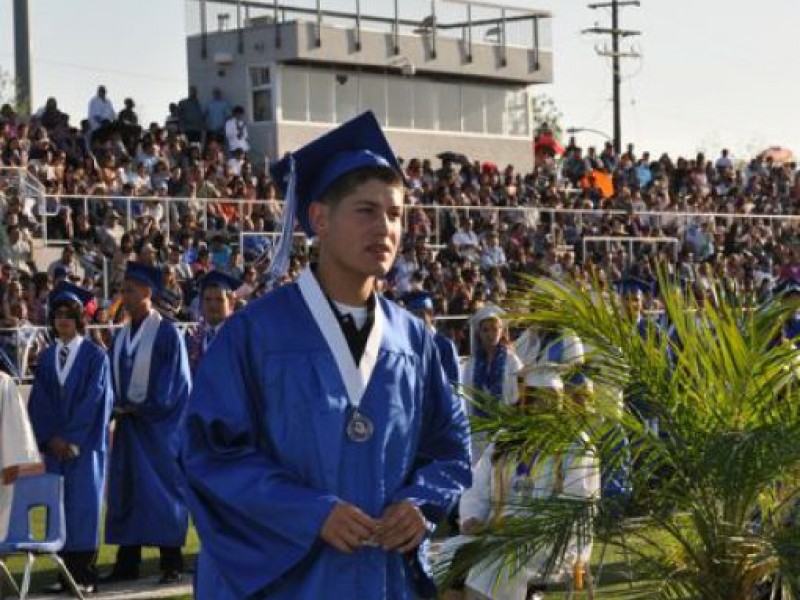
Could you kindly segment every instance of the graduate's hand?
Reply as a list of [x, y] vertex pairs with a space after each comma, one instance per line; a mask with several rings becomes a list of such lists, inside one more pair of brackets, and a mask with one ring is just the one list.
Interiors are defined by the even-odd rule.
[[409, 501], [405, 500], [386, 507], [380, 521], [380, 531], [374, 540], [387, 551], [394, 550], [404, 553], [415, 549], [422, 541], [427, 531], [425, 518], [419, 508]]
[[483, 527], [483, 522], [479, 519], [473, 517], [468, 519], [463, 523], [462, 523], [460, 528], [461, 532], [466, 535], [470, 535], [478, 533]]
[[63, 461], [74, 459], [74, 454], [67, 441], [59, 437], [53, 437], [48, 443], [48, 451], [55, 456], [58, 460]]
[[319, 536], [327, 543], [343, 553], [353, 553], [366, 543], [372, 540], [378, 531], [379, 523], [366, 514], [354, 505], [342, 502], [336, 505], [324, 523]]

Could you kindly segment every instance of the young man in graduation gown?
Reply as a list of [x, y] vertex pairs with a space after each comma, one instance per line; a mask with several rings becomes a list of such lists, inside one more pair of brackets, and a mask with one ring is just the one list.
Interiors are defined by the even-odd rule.
[[185, 344], [181, 335], [172, 323], [162, 318], [152, 307], [152, 296], [160, 291], [162, 274], [159, 269], [135, 263], [128, 263], [122, 288], [122, 302], [130, 320], [116, 336], [111, 353], [112, 377], [115, 393], [115, 426], [109, 473], [106, 543], [120, 545], [113, 571], [106, 577], [110, 582], [138, 578], [142, 546], [159, 546], [161, 555], [162, 584], [180, 581], [183, 567], [181, 548], [185, 541], [188, 524], [188, 513], [185, 503], [185, 487], [177, 462], [191, 382]]
[[7, 374], [0, 372], [0, 542], [6, 539], [14, 490], [13, 484], [18, 477], [42, 473], [44, 468], [29, 419], [25, 404], [13, 379]]
[[[31, 423], [40, 449], [44, 455], [48, 472], [64, 477], [64, 504], [66, 523], [66, 543], [62, 552], [66, 566], [84, 592], [95, 594], [97, 581], [95, 563], [100, 540], [101, 507], [104, 490], [106, 457], [108, 446], [108, 427], [113, 401], [109, 361], [105, 351], [83, 336], [85, 329], [84, 313], [86, 305], [94, 298], [92, 292], [63, 281], [51, 292], [48, 303], [49, 321], [56, 339], [39, 357], [28, 406]], [[62, 581], [47, 590], [53, 592], [65, 592], [69, 587]]]
[[201, 321], [197, 328], [186, 336], [187, 350], [191, 372], [195, 373], [201, 359], [206, 352], [227, 318], [233, 313], [236, 300], [234, 294], [241, 286], [243, 282], [218, 271], [212, 271], [203, 277], [199, 285]]
[[441, 366], [433, 335], [417, 318], [374, 293], [375, 278], [384, 276], [392, 265], [401, 236], [403, 189], [399, 166], [372, 113], [366, 113], [290, 155], [274, 167], [273, 178], [287, 187], [287, 217], [270, 276], [276, 282], [285, 270], [295, 213], [305, 232], [319, 238], [319, 261], [315, 269], [305, 269], [294, 283], [280, 287], [234, 314], [226, 323], [199, 368], [190, 404], [182, 461], [190, 489], [189, 502], [202, 544], [194, 590], [199, 600], [253, 598], [304, 600], [348, 599], [399, 600], [434, 597], [436, 592], [426, 565], [426, 537], [471, 480], [468, 424]]

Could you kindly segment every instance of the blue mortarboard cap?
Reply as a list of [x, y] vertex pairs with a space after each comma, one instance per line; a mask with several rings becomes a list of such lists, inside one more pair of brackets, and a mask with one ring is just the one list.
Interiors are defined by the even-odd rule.
[[773, 294], [777, 296], [779, 295], [800, 294], [800, 280], [791, 276], [778, 281], [773, 289]]
[[621, 296], [636, 294], [640, 293], [645, 294], [652, 291], [652, 286], [647, 282], [634, 277], [624, 277], [617, 282], [617, 290]]
[[94, 297], [94, 294], [88, 290], [66, 281], [61, 281], [50, 294], [48, 298], [48, 304], [51, 310], [59, 304], [69, 302], [73, 302], [85, 307]]
[[313, 141], [274, 164], [270, 169], [273, 179], [286, 196], [288, 192], [292, 159], [294, 163], [295, 177], [296, 215], [304, 232], [310, 236], [314, 235], [308, 219], [308, 208], [312, 201], [320, 200], [326, 189], [344, 174], [363, 167], [376, 166], [388, 167], [402, 173], [400, 166], [372, 111], [367, 111]]
[[235, 291], [242, 286], [243, 282], [220, 271], [212, 271], [203, 277], [199, 284], [201, 292], [208, 288], [215, 287], [228, 291]]
[[163, 273], [160, 268], [153, 267], [139, 263], [129, 261], [126, 266], [125, 279], [131, 279], [148, 286], [156, 294], [160, 292], [163, 285]]
[[402, 176], [402, 171], [398, 161], [373, 113], [367, 111], [286, 156], [271, 167], [272, 178], [282, 191], [285, 199], [284, 220], [280, 239], [273, 256], [267, 276], [273, 282], [282, 276], [288, 266], [295, 215], [307, 236], [313, 237], [314, 233], [309, 222], [308, 209], [312, 202], [321, 200], [327, 189], [338, 179], [348, 173], [364, 167], [387, 167], [395, 170]]
[[432, 298], [430, 294], [423, 291], [411, 292], [405, 295], [404, 300], [407, 309], [411, 311], [432, 310], [434, 307]]

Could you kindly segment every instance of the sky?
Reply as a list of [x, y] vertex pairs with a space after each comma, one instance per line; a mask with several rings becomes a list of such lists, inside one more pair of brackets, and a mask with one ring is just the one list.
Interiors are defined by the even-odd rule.
[[[641, 0], [641, 6], [621, 10], [621, 27], [643, 32], [631, 42], [643, 58], [624, 61], [622, 92], [622, 139], [654, 154], [690, 155], [701, 149], [714, 156], [725, 146], [741, 159], [771, 145], [782, 145], [800, 154], [800, 82], [794, 65], [800, 53], [800, 3], [789, 0]], [[34, 106], [40, 106], [52, 95], [75, 122], [84, 117], [89, 100], [99, 84], [105, 84], [117, 110], [127, 96], [134, 98], [142, 122], [164, 121], [169, 102], [183, 98], [187, 86], [185, 36], [187, 18], [185, 0], [30, 0]], [[595, 47], [610, 43], [605, 39], [580, 34], [583, 28], [610, 25], [609, 11], [588, 9], [588, 0], [508, 0], [508, 4], [552, 10], [555, 83], [537, 88], [552, 98], [563, 114], [562, 126], [590, 128], [612, 134], [611, 73], [610, 60], [596, 56]], [[0, 74], [13, 75], [12, 0], [0, 0]], [[595, 133], [579, 134], [580, 145], [602, 144], [603, 139]]]

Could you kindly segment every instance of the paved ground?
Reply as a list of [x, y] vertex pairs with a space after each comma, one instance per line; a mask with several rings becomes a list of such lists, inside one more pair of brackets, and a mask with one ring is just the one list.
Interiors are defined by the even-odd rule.
[[[192, 593], [191, 582], [191, 575], [186, 575], [183, 583], [169, 586], [158, 585], [157, 581], [158, 577], [146, 577], [136, 581], [102, 586], [99, 594], [86, 596], [87, 600], [138, 600], [164, 598], [171, 598]], [[69, 598], [66, 594], [60, 596], [35, 594], [28, 597], [32, 600], [53, 600], [57, 598]], [[14, 598], [10, 594], [7, 598]]]

